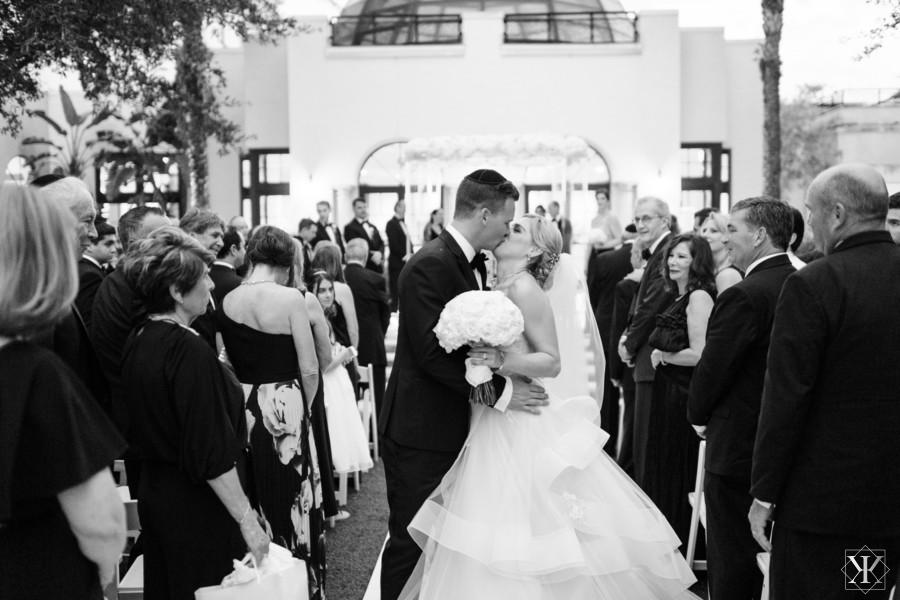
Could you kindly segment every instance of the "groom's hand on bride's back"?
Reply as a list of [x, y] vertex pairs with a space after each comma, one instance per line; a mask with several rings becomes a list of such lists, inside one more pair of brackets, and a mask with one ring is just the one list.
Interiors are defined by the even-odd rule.
[[535, 414], [539, 414], [541, 408], [549, 405], [548, 396], [543, 386], [526, 377], [516, 376], [511, 378], [513, 390], [507, 409], [518, 410]]

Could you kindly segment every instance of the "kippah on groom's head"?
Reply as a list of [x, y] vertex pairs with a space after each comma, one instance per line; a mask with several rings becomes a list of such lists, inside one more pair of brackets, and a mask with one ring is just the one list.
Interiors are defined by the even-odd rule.
[[472, 216], [476, 211], [482, 208], [487, 208], [493, 212], [498, 212], [502, 210], [508, 197], [518, 201], [519, 193], [515, 185], [498, 172], [491, 169], [479, 169], [465, 176], [457, 191], [454, 218], [464, 218]]

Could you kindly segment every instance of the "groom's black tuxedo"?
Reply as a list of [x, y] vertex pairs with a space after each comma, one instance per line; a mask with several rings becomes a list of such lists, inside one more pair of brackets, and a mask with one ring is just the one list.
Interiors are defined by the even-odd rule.
[[759, 549], [747, 525], [747, 514], [753, 499], [749, 493], [752, 455], [766, 370], [766, 361], [776, 304], [786, 277], [796, 271], [785, 253], [764, 259], [740, 282], [724, 291], [717, 299], [708, 324], [705, 348], [692, 377], [688, 406], [688, 420], [693, 424], [707, 426], [706, 478], [705, 491], [707, 514], [707, 545], [710, 600], [722, 600], [759, 598], [763, 578], [755, 562]]
[[[410, 521], [429, 494], [434, 490], [461, 450], [468, 433], [470, 410], [468, 402], [469, 386], [464, 378], [466, 347], [448, 354], [438, 343], [433, 330], [446, 303], [459, 294], [479, 288], [476, 277], [462, 250], [450, 234], [446, 230], [410, 258], [399, 277], [399, 327], [395, 357], [379, 421], [390, 511], [389, 528], [390, 538], [382, 557], [381, 596], [383, 600], [396, 599], [421, 553], [407, 531]], [[503, 378], [495, 377], [498, 398], [505, 384]]]

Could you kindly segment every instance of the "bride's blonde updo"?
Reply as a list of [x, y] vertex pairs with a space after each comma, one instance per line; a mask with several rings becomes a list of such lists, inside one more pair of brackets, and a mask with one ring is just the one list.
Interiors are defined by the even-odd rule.
[[534, 214], [527, 214], [522, 217], [531, 220], [531, 233], [533, 244], [542, 252], [529, 260], [527, 269], [539, 284], [544, 287], [559, 259], [563, 244], [562, 236], [558, 227], [551, 221], [541, 216]]

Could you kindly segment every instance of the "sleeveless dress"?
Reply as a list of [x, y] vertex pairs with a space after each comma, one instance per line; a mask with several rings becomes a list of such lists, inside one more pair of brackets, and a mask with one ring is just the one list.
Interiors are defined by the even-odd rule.
[[[323, 482], [320, 470], [319, 448], [313, 430], [312, 418], [300, 382], [297, 356], [292, 335], [266, 333], [234, 321], [223, 313], [221, 321], [223, 338], [229, 358], [244, 389], [250, 429], [253, 477], [260, 510], [267, 522], [274, 542], [292, 551], [295, 556], [306, 561], [309, 573], [309, 599], [324, 599], [325, 558], [325, 544], [323, 504]], [[299, 435], [278, 434], [272, 431], [272, 419], [268, 407], [283, 397], [302, 398], [303, 412]]]
[[[365, 432], [357, 406], [355, 390], [346, 369], [342, 365], [323, 373], [322, 378], [332, 463], [335, 473], [349, 473], [369, 470], [373, 465]], [[333, 344], [333, 356], [344, 350], [343, 345]]]
[[[679, 541], [661, 513], [602, 449], [609, 436], [595, 424], [600, 414], [597, 402], [587, 395], [553, 399], [540, 415], [509, 410], [503, 413], [481, 405], [473, 405], [469, 435], [457, 460], [411, 522], [409, 532], [424, 551], [401, 597], [425, 600], [465, 600], [511, 598], [518, 600], [630, 600], [693, 597], [686, 589], [696, 580], [677, 549]], [[524, 336], [509, 348], [513, 351], [530, 352]]]
[[[686, 418], [689, 387], [694, 368], [670, 364], [657, 366], [653, 387], [653, 400], [648, 427], [648, 441], [644, 490], [665, 516], [681, 540], [686, 544], [689, 533], [691, 508], [686, 495], [694, 489], [700, 440]], [[691, 294], [685, 294], [661, 313], [660, 318], [668, 318], [669, 322], [676, 323], [683, 331], [683, 339], [688, 340], [686, 311]]]

